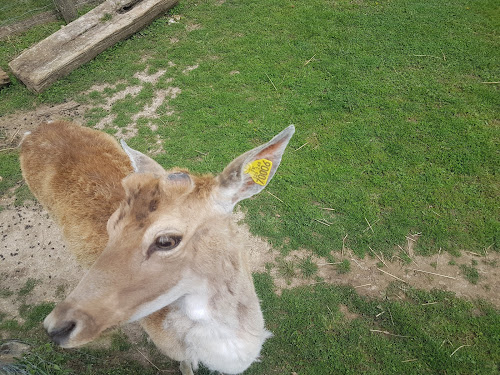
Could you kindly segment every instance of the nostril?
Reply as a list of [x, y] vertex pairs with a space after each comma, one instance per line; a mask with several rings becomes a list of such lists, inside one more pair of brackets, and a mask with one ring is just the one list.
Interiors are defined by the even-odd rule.
[[68, 321], [70, 322], [65, 322], [62, 326], [55, 328], [47, 332], [50, 337], [56, 344], [60, 345], [64, 343], [69, 337], [71, 333], [74, 329], [76, 326], [76, 322], [74, 321]]

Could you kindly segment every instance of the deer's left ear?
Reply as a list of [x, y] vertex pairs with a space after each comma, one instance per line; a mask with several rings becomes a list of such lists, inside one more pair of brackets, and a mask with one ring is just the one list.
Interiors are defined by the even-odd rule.
[[262, 145], [247, 152], [232, 161], [217, 178], [217, 186], [214, 197], [217, 203], [226, 211], [232, 211], [235, 205], [240, 201], [250, 197], [262, 191], [274, 175], [281, 161], [282, 156], [288, 143], [295, 131], [294, 125], [290, 125], [266, 144]]
[[140, 152], [129, 147], [123, 139], [120, 142], [124, 150], [129, 157], [131, 163], [135, 173], [150, 173], [162, 176], [166, 174], [165, 169], [159, 164], [155, 161], [149, 157]]

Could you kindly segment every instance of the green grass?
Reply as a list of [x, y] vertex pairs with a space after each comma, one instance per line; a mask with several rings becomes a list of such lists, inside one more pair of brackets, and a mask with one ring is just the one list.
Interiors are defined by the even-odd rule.
[[[405, 300], [391, 298], [380, 300], [360, 297], [351, 287], [317, 285], [286, 290], [279, 297], [274, 294], [272, 280], [268, 274], [256, 274], [254, 278], [265, 316], [267, 326], [275, 335], [264, 344], [261, 362], [255, 362], [245, 374], [289, 374], [293, 372], [315, 375], [324, 374], [399, 374], [403, 372], [409, 374], [496, 374], [500, 353], [498, 342], [500, 338], [500, 316], [494, 308], [481, 301], [468, 302], [457, 298], [451, 293], [437, 290], [428, 292], [405, 288]], [[53, 303], [21, 307], [21, 316], [27, 320], [23, 324], [0, 317], [0, 332], [6, 337], [13, 336], [31, 344], [34, 349], [17, 363], [32, 368], [43, 368], [47, 374], [156, 374], [158, 369], [137, 360], [137, 350], [120, 331], [112, 333], [110, 349], [85, 348], [65, 350], [49, 344], [40, 327], [44, 317], [53, 307]], [[177, 365], [167, 360], [150, 344], [143, 342], [140, 349], [159, 368], [174, 371]], [[340, 305], [346, 306], [356, 316], [350, 319], [341, 312]], [[204, 375], [211, 373], [203, 367], [197, 374]], [[33, 370], [29, 374], [38, 374], [42, 372]]]
[[474, 266], [470, 266], [465, 264], [461, 264], [463, 265], [460, 265], [460, 269], [463, 274], [470, 283], [475, 284], [479, 281], [479, 275], [478, 271]]
[[56, 9], [55, 5], [53, 0], [18, 0], [16, 1], [0, 0], [0, 26], [5, 26], [24, 20], [42, 12], [52, 11]]
[[12, 296], [14, 293], [7, 287], [2, 287], [0, 290], [0, 298], [6, 298]]
[[1, 164], [0, 165], [0, 175], [2, 178], [0, 181], [0, 193], [3, 197], [7, 193], [9, 189], [13, 188], [22, 181], [22, 176], [19, 164], [19, 157], [17, 152], [2, 152], [0, 155]]
[[[463, 248], [482, 253], [488, 248], [498, 251], [499, 211], [495, 199], [500, 193], [496, 170], [500, 161], [498, 151], [498, 85], [482, 83], [497, 80], [498, 61], [495, 11], [499, 7], [489, 0], [475, 2], [457, 1], [451, 3], [394, 1], [352, 3], [343, 0], [334, 4], [318, 0], [297, 4], [268, 0], [260, 2], [240, 1], [214, 6], [212, 1], [183, 3], [174, 11], [183, 15], [179, 23], [169, 25], [165, 18], [158, 19], [153, 25], [106, 51], [39, 96], [30, 95], [18, 82], [1, 93], [0, 113], [44, 103], [65, 101], [97, 82], [137, 81], [132, 75], [148, 66], [153, 73], [171, 61], [176, 64], [155, 87], [146, 84], [137, 97], [130, 96], [116, 103], [110, 111], [118, 116], [113, 124], [123, 128], [152, 98], [154, 90], [170, 86], [165, 78], [171, 77], [183, 93], [169, 103], [178, 115], [151, 120], [160, 127], [156, 133], [165, 141], [165, 152], [156, 158], [166, 166], [181, 164], [199, 172], [219, 172], [232, 157], [268, 139], [291, 122], [298, 128], [278, 173], [269, 188], [284, 204], [265, 194], [242, 205], [249, 210], [248, 220], [252, 229], [286, 251], [306, 246], [321, 256], [342, 248], [342, 238], [348, 234], [347, 245], [359, 255], [365, 255], [369, 246], [389, 256], [397, 245], [403, 245], [409, 233], [421, 233], [416, 250], [424, 254], [436, 253], [440, 248], [457, 254]], [[59, 26], [34, 29], [22, 37], [6, 42], [0, 51], [0, 65], [4, 65], [19, 51]], [[140, 138], [130, 141], [134, 147], [148, 149], [147, 126], [140, 126]], [[89, 123], [94, 124], [108, 113], [97, 108], [89, 113]], [[182, 74], [183, 68], [199, 64], [190, 74]], [[105, 96], [96, 93], [90, 101], [101, 102]], [[210, 154], [201, 163], [197, 150]], [[325, 227], [314, 219], [324, 219], [333, 224]], [[185, 25], [201, 25], [189, 33]], [[336, 211], [324, 211], [319, 208], [328, 206]], [[180, 41], [171, 44], [172, 36]]]
[[23, 297], [28, 295], [32, 292], [36, 285], [40, 283], [40, 280], [32, 279], [34, 278], [29, 278], [26, 282], [24, 286], [18, 291], [18, 296]]
[[[274, 335], [264, 347], [262, 362], [254, 364], [247, 374], [289, 374], [293, 372], [307, 374], [357, 374], [361, 373], [380, 374], [434, 374], [438, 373], [459, 374], [496, 374], [500, 351], [495, 342], [500, 338], [499, 317], [495, 310], [485, 304], [465, 302], [456, 298], [450, 293], [440, 291], [426, 292], [411, 290], [406, 292], [407, 301], [393, 300], [371, 300], [359, 297], [352, 288], [325, 286], [307, 287], [283, 291], [282, 297], [276, 297], [272, 291], [272, 280], [265, 274], [255, 276], [267, 323]], [[350, 321], [338, 310], [341, 303], [346, 305], [351, 312], [360, 316]], [[381, 308], [385, 313], [377, 317]], [[436, 302], [431, 305], [422, 305], [429, 302]], [[467, 345], [455, 352], [462, 345]]]
[[[149, 66], [154, 70], [172, 60], [176, 65], [167, 74], [184, 91], [171, 103], [180, 117], [151, 120], [159, 126], [158, 134], [166, 141], [165, 153], [156, 158], [165, 165], [181, 164], [200, 172], [221, 170], [231, 157], [266, 140], [290, 123], [297, 124], [297, 132], [278, 174], [269, 189], [283, 200], [283, 205], [267, 194], [242, 204], [252, 213], [248, 216], [253, 231], [268, 238], [286, 251], [301, 247], [311, 248], [321, 256], [341, 247], [343, 237], [348, 234], [348, 246], [362, 256], [370, 246], [388, 254], [411, 233], [422, 233], [416, 249], [425, 254], [435, 253], [441, 248], [453, 252], [465, 248], [480, 252], [488, 248], [498, 251], [499, 211], [495, 202], [499, 189], [496, 167], [498, 163], [498, 86], [481, 83], [496, 80], [495, 25], [491, 2], [455, 2], [446, 6], [431, 2], [419, 3], [399, 1], [355, 4], [340, 2], [333, 6], [317, 1], [292, 5], [281, 1], [225, 3], [216, 9], [210, 1], [182, 5], [177, 11], [183, 14], [183, 24], [167, 25], [166, 19], [159, 19], [149, 28], [104, 53], [37, 98], [41, 101], [60, 101], [72, 90], [78, 91], [96, 82], [115, 82], [145, 68], [142, 56], [147, 53]], [[147, 86], [137, 98], [129, 97], [115, 104], [111, 112], [117, 114], [116, 125], [125, 126], [144, 103], [152, 99], [152, 86]], [[142, 138], [131, 141], [136, 148], [148, 149]], [[181, 73], [184, 68], [199, 63], [199, 68], [186, 75]], [[97, 109], [90, 120], [93, 124], [105, 115]], [[201, 164], [196, 150], [211, 154]], [[188, 33], [184, 25], [201, 24], [200, 28]], [[314, 220], [324, 218], [333, 224], [327, 227]], [[170, 44], [169, 37], [178, 37], [179, 43]], [[331, 213], [322, 211], [320, 207], [335, 208]], [[169, 85], [161, 80], [156, 88]], [[370, 222], [374, 231], [366, 230]]]
[[[268, 190], [281, 200], [266, 193], [242, 203], [251, 231], [265, 237], [285, 255], [292, 249], [311, 249], [316, 255], [333, 257], [345, 246], [362, 256], [371, 248], [389, 257], [406, 244], [406, 235], [420, 233], [414, 251], [425, 255], [447, 250], [457, 256], [462, 249], [474, 252], [499, 251], [499, 133], [500, 97], [496, 83], [500, 75], [500, 5], [493, 0], [417, 1], [402, 0], [289, 2], [284, 0], [234, 1], [197, 0], [181, 2], [171, 13], [182, 15], [179, 21], [170, 25], [164, 16], [129, 39], [110, 48], [38, 96], [29, 92], [13, 77], [13, 85], [0, 91], [0, 116], [72, 99], [96, 107], [86, 113], [87, 125], [94, 125], [110, 113], [101, 107], [108, 98], [130, 85], [141, 84], [133, 75], [148, 68], [150, 74], [168, 69], [156, 84], [144, 84], [139, 94], [116, 101], [109, 112], [117, 116], [112, 125], [121, 128], [130, 124], [134, 115], [150, 104], [157, 90], [175, 86], [183, 91], [158, 109], [159, 118], [149, 120], [159, 130], [151, 131], [145, 118], [139, 121], [138, 135], [128, 143], [145, 152], [153, 147], [158, 135], [164, 142], [164, 152], [154, 157], [166, 167], [178, 165], [200, 173], [221, 171], [232, 158], [264, 142], [291, 123], [298, 129]], [[482, 302], [465, 302], [443, 292], [406, 291], [406, 301], [361, 299], [352, 289], [322, 285], [285, 291], [279, 298], [273, 294], [269, 275], [255, 275], [267, 323], [275, 336], [264, 345], [262, 362], [253, 365], [248, 374], [322, 374], [341, 373], [400, 374], [497, 374], [499, 361], [499, 313]], [[48, 373], [102, 374], [105, 368], [115, 374], [156, 373], [154, 368], [125, 360], [131, 349], [122, 335], [114, 337], [113, 350], [68, 352], [49, 345], [37, 329], [49, 307], [24, 307], [23, 314], [31, 319], [22, 324], [0, 314], [0, 331], [32, 338], [40, 350], [36, 355], [55, 365]], [[60, 28], [61, 22], [38, 27], [0, 43], [0, 66], [8, 72], [8, 64], [19, 52]], [[0, 153], [0, 195], [13, 191], [24, 202], [17, 152], [4, 151]], [[280, 260], [276, 262], [281, 277], [313, 277], [317, 271], [307, 259], [297, 265]], [[475, 265], [460, 266], [470, 283], [479, 282]], [[81, 94], [97, 83], [119, 84], [100, 93]], [[340, 303], [360, 317], [348, 322], [340, 313]], [[350, 263], [337, 266], [339, 272], [349, 272]], [[197, 64], [198, 68], [183, 74], [184, 69]], [[391, 335], [369, 330], [388, 331]], [[110, 126], [104, 131], [116, 133]]]
[[337, 273], [342, 274], [347, 273], [350, 271], [351, 267], [350, 262], [346, 259], [344, 259], [341, 263], [337, 265]]
[[310, 278], [313, 276], [317, 273], [318, 267], [312, 260], [311, 257], [307, 257], [299, 262], [299, 267], [304, 278]]
[[294, 262], [290, 260], [280, 259], [277, 261], [278, 271], [279, 275], [284, 278], [288, 280], [290, 280], [296, 275]]

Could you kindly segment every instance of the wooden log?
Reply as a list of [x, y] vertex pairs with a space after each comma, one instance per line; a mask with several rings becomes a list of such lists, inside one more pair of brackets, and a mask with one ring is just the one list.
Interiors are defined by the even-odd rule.
[[10, 69], [30, 90], [39, 93], [48, 87], [58, 79], [67, 75], [75, 69], [92, 59], [107, 48], [124, 39], [151, 23], [154, 19], [175, 5], [178, 0], [108, 0], [27, 50], [9, 63]]
[[55, 0], [55, 3], [58, 10], [59, 10], [63, 17], [66, 23], [69, 23], [77, 18], [77, 9], [74, 0]]
[[0, 68], [0, 89], [10, 84], [10, 79], [8, 75]]

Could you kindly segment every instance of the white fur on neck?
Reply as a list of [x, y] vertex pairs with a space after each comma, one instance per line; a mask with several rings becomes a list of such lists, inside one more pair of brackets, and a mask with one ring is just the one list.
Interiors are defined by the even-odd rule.
[[265, 329], [261, 311], [257, 308], [255, 316], [250, 317], [262, 327], [254, 332], [244, 330], [237, 318], [222, 320], [216, 316], [222, 312], [213, 310], [217, 308], [210, 304], [212, 294], [208, 286], [201, 281], [201, 287], [196, 292], [184, 296], [173, 303], [174, 307], [169, 313], [163, 323], [165, 329], [177, 331], [179, 337], [183, 337], [189, 359], [195, 369], [200, 361], [209, 369], [219, 371], [226, 374], [238, 374], [246, 370], [252, 363], [258, 359], [264, 341], [273, 335]]

